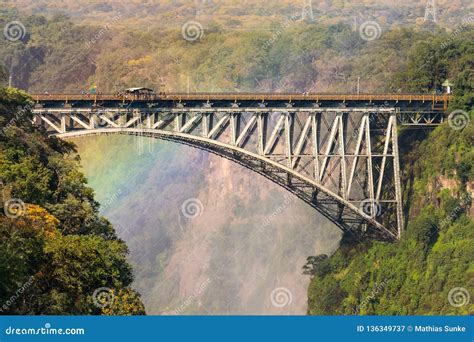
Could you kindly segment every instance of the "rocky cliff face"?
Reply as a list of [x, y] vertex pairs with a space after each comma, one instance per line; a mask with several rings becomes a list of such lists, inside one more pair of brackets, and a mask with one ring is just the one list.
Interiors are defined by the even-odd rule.
[[340, 237], [338, 229], [307, 205], [283, 189], [263, 177], [228, 160], [185, 146], [143, 138], [114, 136], [107, 137], [83, 138], [75, 141], [78, 145], [84, 170], [101, 203], [103, 214], [114, 223], [119, 234], [130, 248], [130, 259], [135, 271], [135, 288], [142, 294], [148, 314], [306, 314], [308, 277], [301, 273], [307, 256], [325, 253], [330, 254], [337, 248]]

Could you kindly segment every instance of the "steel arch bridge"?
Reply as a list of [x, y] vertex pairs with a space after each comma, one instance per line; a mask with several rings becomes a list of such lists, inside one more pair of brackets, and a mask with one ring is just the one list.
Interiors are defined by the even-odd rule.
[[[403, 216], [397, 131], [397, 125], [429, 126], [439, 124], [443, 119], [442, 112], [435, 112], [434, 101], [430, 108], [416, 112], [404, 102], [398, 106], [399, 100], [384, 101], [375, 105], [365, 102], [333, 98], [327, 100], [299, 99], [292, 95], [281, 98], [245, 98], [232, 95], [212, 99], [217, 105], [211, 102], [210, 96], [187, 97], [187, 104], [180, 98], [136, 99], [117, 99], [112, 96], [97, 100], [85, 97], [66, 95], [36, 96], [37, 104], [34, 110], [34, 123], [45, 128], [50, 134], [63, 138], [102, 134], [124, 134], [168, 140], [192, 146], [232, 160], [262, 175], [290, 191], [314, 208], [344, 231], [360, 236], [386, 240], [400, 239], [403, 228]], [[426, 102], [415, 99], [415, 104], [419, 107]]]

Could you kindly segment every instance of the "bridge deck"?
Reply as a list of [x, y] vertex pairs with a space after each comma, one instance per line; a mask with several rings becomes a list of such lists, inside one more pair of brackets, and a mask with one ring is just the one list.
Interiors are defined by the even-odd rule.
[[137, 95], [99, 94], [35, 94], [31, 96], [37, 101], [36, 111], [40, 112], [45, 110], [49, 112], [62, 111], [87, 111], [99, 109], [112, 111], [116, 110], [165, 111], [179, 110], [184, 113], [203, 109], [207, 112], [223, 112], [240, 108], [245, 111], [278, 112], [290, 109], [294, 112], [313, 112], [321, 110], [329, 110], [333, 111], [363, 109], [367, 111], [375, 109], [379, 112], [384, 108], [394, 108], [399, 112], [398, 119], [400, 124], [415, 127], [434, 126], [443, 122], [451, 97], [446, 94], [441, 95], [427, 94], [331, 94], [249, 93], [170, 93], [166, 94]]
[[205, 101], [267, 101], [265, 100], [274, 101], [339, 101], [343, 102], [348, 101], [400, 101], [409, 102], [416, 101], [448, 104], [452, 96], [445, 94], [441, 95], [427, 94], [326, 94], [274, 93], [171, 93], [155, 95], [138, 97], [131, 95], [97, 94], [33, 94], [32, 97], [38, 101], [88, 101], [92, 100], [97, 101], [121, 101], [126, 100], [151, 101], [155, 100], [182, 101], [186, 100]]

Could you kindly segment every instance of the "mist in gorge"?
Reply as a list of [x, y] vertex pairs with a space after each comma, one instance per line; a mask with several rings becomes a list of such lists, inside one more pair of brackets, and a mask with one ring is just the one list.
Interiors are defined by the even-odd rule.
[[[261, 176], [226, 159], [183, 145], [146, 138], [123, 136], [102, 136], [74, 139], [80, 153], [83, 170], [95, 192], [103, 213], [115, 226], [119, 236], [125, 241], [130, 250], [130, 258], [135, 274], [134, 288], [141, 293], [148, 314], [305, 314], [307, 309], [307, 289], [310, 278], [301, 271], [309, 255], [330, 254], [338, 247], [341, 232], [312, 208], [284, 189]], [[289, 305], [280, 306], [279, 300]]]

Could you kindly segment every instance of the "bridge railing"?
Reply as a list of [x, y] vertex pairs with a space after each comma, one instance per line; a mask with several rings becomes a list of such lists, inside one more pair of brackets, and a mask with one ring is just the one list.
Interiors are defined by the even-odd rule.
[[146, 95], [128, 95], [106, 94], [33, 94], [32, 96], [37, 102], [50, 101], [125, 101], [152, 101], [160, 100], [183, 101], [187, 100], [210, 101], [217, 101], [221, 100], [234, 101], [264, 101], [268, 100], [285, 101], [302, 101], [306, 100], [311, 101], [366, 101], [370, 102], [375, 101], [403, 101], [407, 102], [416, 101], [430, 101], [434, 104], [440, 102], [444, 103], [443, 109], [447, 108], [446, 107], [452, 96], [445, 94], [441, 95], [429, 94], [317, 94], [309, 93], [305, 94], [289, 93], [170, 93], [166, 94]]

